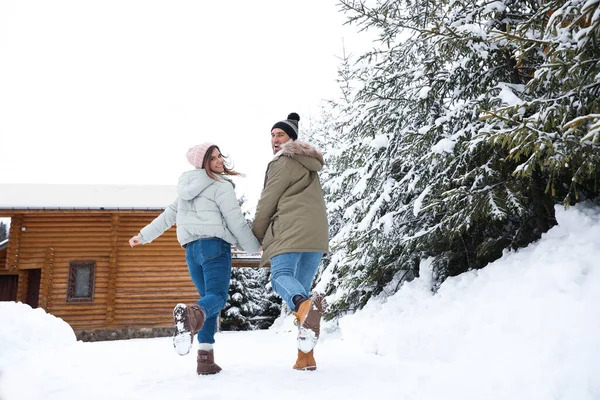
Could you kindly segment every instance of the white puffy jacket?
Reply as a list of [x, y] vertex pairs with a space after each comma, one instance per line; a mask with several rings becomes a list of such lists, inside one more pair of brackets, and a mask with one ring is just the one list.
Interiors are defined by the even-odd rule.
[[184, 173], [180, 176], [177, 191], [179, 197], [148, 225], [141, 230], [139, 235], [143, 243], [150, 243], [173, 225], [177, 225], [177, 236], [179, 243], [183, 246], [200, 238], [217, 237], [226, 241], [249, 253], [258, 252], [260, 245], [251, 230], [242, 213], [235, 195], [233, 182], [218, 174], [218, 181], [209, 177], [204, 169], [196, 169]]

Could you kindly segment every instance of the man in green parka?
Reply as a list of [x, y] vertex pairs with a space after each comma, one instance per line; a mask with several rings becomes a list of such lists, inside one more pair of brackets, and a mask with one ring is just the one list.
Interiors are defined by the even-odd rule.
[[298, 358], [293, 368], [300, 370], [316, 370], [316, 364], [313, 353], [320, 331], [320, 320], [326, 306], [325, 300], [319, 295], [310, 296], [310, 289], [319, 264], [324, 254], [328, 253], [328, 223], [323, 192], [318, 174], [324, 164], [322, 153], [308, 143], [297, 141], [300, 116], [292, 112], [287, 119], [275, 123], [271, 131], [271, 144], [275, 155], [267, 168], [264, 186], [257, 208], [252, 230], [254, 234], [261, 243], [263, 251], [261, 265], [270, 260], [272, 272], [272, 286], [294, 312], [298, 322]]

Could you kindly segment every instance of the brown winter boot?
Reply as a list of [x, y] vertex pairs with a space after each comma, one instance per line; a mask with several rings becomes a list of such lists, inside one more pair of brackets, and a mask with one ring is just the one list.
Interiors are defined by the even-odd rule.
[[173, 337], [173, 344], [176, 351], [179, 355], [184, 355], [188, 354], [192, 346], [194, 336], [203, 326], [205, 318], [205, 314], [201, 307], [197, 304], [193, 304], [189, 306], [180, 303], [176, 305], [173, 311], [175, 329], [175, 333]]
[[306, 353], [310, 353], [316, 344], [320, 334], [320, 326], [321, 318], [327, 306], [325, 299], [320, 295], [316, 295], [309, 299], [308, 299], [301, 303], [295, 315], [298, 320], [299, 325], [298, 344], [298, 349]]
[[214, 350], [198, 350], [197, 361], [197, 375], [209, 375], [218, 373], [222, 370], [214, 361]]
[[308, 352], [310, 353], [305, 353], [298, 349], [298, 354], [296, 362], [292, 368], [298, 370], [315, 371], [317, 369], [316, 362], [313, 355], [313, 351]]

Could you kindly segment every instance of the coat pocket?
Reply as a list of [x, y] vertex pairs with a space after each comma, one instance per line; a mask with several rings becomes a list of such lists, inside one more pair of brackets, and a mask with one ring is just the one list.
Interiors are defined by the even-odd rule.
[[278, 219], [277, 217], [274, 217], [269, 224], [262, 243], [263, 250], [267, 249], [271, 243], [275, 240], [276, 236], [276, 230], [275, 226]]

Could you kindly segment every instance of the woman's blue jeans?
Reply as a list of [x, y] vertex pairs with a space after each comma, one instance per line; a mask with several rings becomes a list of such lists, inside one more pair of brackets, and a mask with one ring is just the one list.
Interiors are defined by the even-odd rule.
[[294, 252], [290, 253], [286, 253], [275, 256], [270, 260], [272, 277], [272, 285], [278, 295], [287, 303], [291, 310], [295, 309], [292, 299], [296, 295], [302, 295], [308, 298], [314, 277], [322, 257], [324, 253], [318, 252]]
[[230, 283], [232, 263], [231, 254], [231, 244], [219, 238], [202, 238], [186, 245], [186, 259], [190, 275], [197, 289], [200, 296], [198, 303], [206, 314], [204, 325], [197, 335], [198, 343], [215, 343], [214, 336], [216, 329], [217, 319], [228, 298], [228, 292]]

